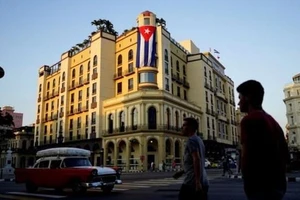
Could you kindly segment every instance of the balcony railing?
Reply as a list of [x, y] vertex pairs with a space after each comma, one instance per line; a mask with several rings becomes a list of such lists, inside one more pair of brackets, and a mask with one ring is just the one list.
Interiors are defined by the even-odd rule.
[[145, 132], [149, 131], [154, 132], [170, 132], [174, 133], [181, 134], [182, 130], [178, 125], [178, 127], [165, 124], [161, 125], [151, 124], [147, 124], [149, 125], [138, 125], [128, 126], [117, 128], [105, 130], [103, 131], [103, 135], [106, 136], [112, 135], [115, 134], [126, 134], [134, 132]]

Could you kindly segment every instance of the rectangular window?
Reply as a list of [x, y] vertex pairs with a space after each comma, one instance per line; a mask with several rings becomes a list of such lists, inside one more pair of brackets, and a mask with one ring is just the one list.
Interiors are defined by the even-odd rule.
[[97, 87], [96, 83], [93, 83], [92, 88], [92, 94], [96, 94], [96, 91]]
[[150, 25], [150, 18], [144, 18], [144, 25]]
[[169, 73], [169, 71], [168, 62], [165, 62], [165, 74], [168, 75]]
[[168, 92], [170, 90], [169, 85], [169, 79], [167, 78], [165, 78], [165, 88]]
[[130, 78], [128, 81], [128, 88], [129, 92], [131, 90], [133, 90], [133, 78]]
[[122, 93], [122, 82], [119, 82], [117, 85], [117, 92], [118, 94]]

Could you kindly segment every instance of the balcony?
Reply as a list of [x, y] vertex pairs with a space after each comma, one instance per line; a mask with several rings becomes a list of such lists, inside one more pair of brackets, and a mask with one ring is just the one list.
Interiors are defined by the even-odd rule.
[[134, 69], [129, 69], [131, 70], [125, 70], [124, 75], [127, 76], [128, 76], [135, 73]]
[[165, 124], [161, 125], [152, 126], [146, 125], [141, 125], [129, 126], [118, 128], [113, 129], [109, 130], [104, 130], [103, 132], [103, 136], [120, 135], [121, 135], [139, 132], [166, 132], [180, 135], [182, 132], [181, 128], [179, 127], [172, 126]]
[[172, 75], [172, 80], [177, 82], [179, 84], [183, 84], [183, 79], [178, 76], [179, 75], [173, 74]]
[[235, 104], [234, 100], [230, 99], [229, 102], [231, 105], [235, 106]]
[[92, 80], [94, 80], [98, 78], [98, 73], [93, 73], [92, 76]]
[[65, 92], [65, 87], [62, 87], [61, 89], [61, 93]]
[[206, 109], [206, 113], [210, 115], [212, 114], [211, 110], [207, 108]]
[[183, 86], [186, 88], [190, 88], [190, 86], [189, 82], [188, 82], [185, 80], [183, 80]]
[[97, 102], [93, 102], [92, 104], [91, 102], [91, 108], [93, 109], [97, 107]]
[[89, 79], [84, 79], [83, 84], [87, 85], [88, 83], [89, 85]]
[[70, 116], [75, 114], [74, 111], [75, 110], [69, 110], [68, 112], [67, 110], [67, 115]]
[[206, 89], [210, 89], [210, 86], [206, 81], [204, 85]]
[[119, 80], [117, 79], [123, 78], [123, 73], [121, 72], [117, 72], [119, 73], [114, 74], [114, 80]]

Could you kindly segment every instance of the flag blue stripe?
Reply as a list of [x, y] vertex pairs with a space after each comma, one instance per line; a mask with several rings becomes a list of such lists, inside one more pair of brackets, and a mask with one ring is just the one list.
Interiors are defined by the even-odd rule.
[[155, 63], [156, 57], [155, 58], [156, 50], [156, 32], [154, 32], [153, 35], [153, 42], [152, 46], [153, 46], [151, 54], [151, 61], [150, 66], [155, 67], [155, 65], [156, 61]]
[[148, 60], [148, 56], [150, 56], [149, 53], [149, 41], [145, 41], [144, 48], [145, 46], [144, 51], [144, 66], [149, 66]]
[[136, 67], [139, 68], [140, 66], [140, 38], [141, 36], [139, 30], [137, 35], [138, 35], [137, 47], [136, 60]]

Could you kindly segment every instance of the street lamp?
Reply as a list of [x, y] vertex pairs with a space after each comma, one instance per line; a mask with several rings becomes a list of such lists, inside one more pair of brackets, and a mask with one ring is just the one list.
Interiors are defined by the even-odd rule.
[[63, 137], [61, 132], [60, 131], [58, 138], [57, 136], [57, 140], [58, 144], [62, 144], [64, 137]]
[[4, 77], [5, 73], [4, 69], [0, 66], [0, 79]]
[[101, 161], [100, 165], [103, 166], [104, 166], [104, 148], [101, 148], [100, 151], [100, 161]]

